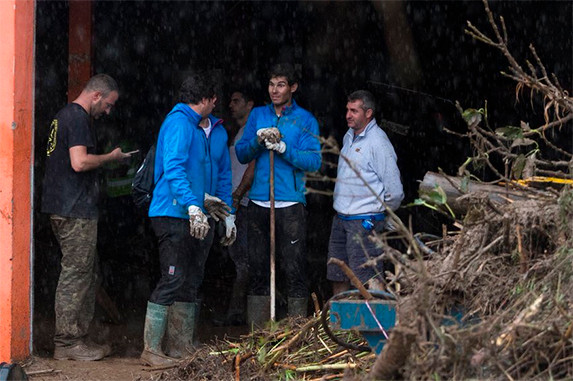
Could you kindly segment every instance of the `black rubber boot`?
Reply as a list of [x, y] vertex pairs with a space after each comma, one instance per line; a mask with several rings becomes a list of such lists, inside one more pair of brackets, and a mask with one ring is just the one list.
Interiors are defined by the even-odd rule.
[[288, 297], [288, 311], [287, 313], [289, 317], [307, 317], [308, 298], [294, 298]]
[[247, 298], [247, 324], [253, 327], [262, 328], [265, 324], [270, 318], [270, 296], [261, 296], [249, 295]]

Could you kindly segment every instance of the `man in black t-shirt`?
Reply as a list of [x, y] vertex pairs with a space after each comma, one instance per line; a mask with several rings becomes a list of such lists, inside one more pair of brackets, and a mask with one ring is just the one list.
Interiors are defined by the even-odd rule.
[[96, 155], [96, 141], [90, 117], [97, 119], [104, 114], [109, 114], [119, 96], [117, 83], [109, 75], [99, 74], [91, 78], [82, 92], [74, 101], [60, 110], [52, 122], [48, 142], [46, 168], [43, 184], [42, 203], [42, 212], [50, 214], [51, 225], [62, 251], [61, 268], [55, 299], [56, 326], [54, 339], [55, 345], [54, 358], [60, 360], [66, 359], [92, 361], [101, 359], [109, 353], [109, 346], [100, 346], [87, 340], [88, 329], [93, 317], [95, 302], [95, 276], [98, 208], [97, 210], [98, 188], [96, 169], [108, 162], [128, 159], [130, 155], [117, 148], [106, 154]]

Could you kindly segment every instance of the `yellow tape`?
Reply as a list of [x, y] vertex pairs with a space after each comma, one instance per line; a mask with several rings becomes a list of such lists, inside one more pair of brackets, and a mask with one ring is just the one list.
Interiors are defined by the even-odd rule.
[[515, 182], [523, 185], [527, 185], [528, 183], [535, 182], [547, 182], [561, 184], [566, 184], [573, 185], [573, 179], [569, 179], [550, 177], [537, 176], [533, 176], [533, 177], [526, 179], [513, 181]]

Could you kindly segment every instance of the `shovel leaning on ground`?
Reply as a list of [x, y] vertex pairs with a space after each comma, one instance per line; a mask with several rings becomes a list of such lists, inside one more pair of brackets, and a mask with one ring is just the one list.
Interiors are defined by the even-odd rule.
[[270, 208], [270, 317], [271, 321], [276, 321], [276, 286], [275, 253], [275, 210], [274, 187], [274, 151], [270, 150], [269, 154], [270, 166], [270, 180], [269, 178], [270, 186], [269, 192]]

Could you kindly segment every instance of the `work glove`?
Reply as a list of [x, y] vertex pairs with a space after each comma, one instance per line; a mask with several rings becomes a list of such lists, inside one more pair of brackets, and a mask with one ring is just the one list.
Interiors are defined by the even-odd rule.
[[236, 215], [230, 214], [224, 219], [225, 231], [225, 236], [221, 238], [220, 243], [224, 246], [229, 246], [233, 244], [236, 238], [237, 230], [235, 223]]
[[202, 240], [206, 237], [208, 232], [210, 228], [206, 215], [202, 212], [200, 208], [194, 205], [188, 206], [188, 211], [190, 226], [190, 235], [197, 239]]
[[286, 150], [286, 144], [284, 141], [280, 141], [277, 143], [270, 143], [267, 141], [265, 141], [265, 145], [268, 150], [273, 150], [281, 154], [283, 154]]
[[266, 143], [266, 142], [273, 143], [277, 143], [279, 142], [281, 138], [281, 134], [278, 128], [274, 127], [270, 127], [266, 128], [262, 128], [258, 130], [257, 131], [257, 135], [258, 143], [262, 145]]
[[207, 211], [215, 221], [223, 220], [228, 216], [231, 209], [226, 203], [219, 198], [205, 193], [204, 202], [204, 206]]

